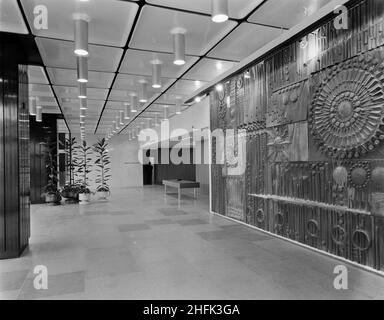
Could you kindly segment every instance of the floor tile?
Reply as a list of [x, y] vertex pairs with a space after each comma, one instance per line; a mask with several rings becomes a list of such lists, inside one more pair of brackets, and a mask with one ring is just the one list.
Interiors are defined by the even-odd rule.
[[84, 291], [84, 286], [85, 272], [77, 272], [65, 274], [48, 276], [48, 290], [37, 290], [34, 286], [34, 278], [27, 279], [24, 284], [20, 291], [18, 299], [25, 300], [36, 299], [53, 296], [76, 293]]
[[151, 228], [146, 224], [128, 224], [126, 225], [122, 225], [118, 226], [118, 230], [121, 232], [138, 231], [147, 230]]
[[[87, 206], [69, 205], [50, 207], [43, 205], [32, 205], [31, 216], [32, 233], [29, 249], [18, 259], [0, 261], [0, 299], [193, 299], [383, 299], [384, 278], [347, 264], [239, 224], [209, 212], [209, 198], [202, 195], [196, 200], [183, 196], [180, 206], [173, 196], [165, 198], [161, 187], [144, 188], [128, 188], [114, 191], [108, 202], [94, 202]], [[342, 292], [333, 289], [334, 267], [344, 263], [349, 271], [349, 290]], [[49, 289], [45, 291], [35, 290], [33, 286], [35, 265], [47, 266], [49, 274]]]
[[190, 226], [201, 225], [208, 224], [208, 222], [204, 220], [200, 219], [191, 219], [189, 220], [181, 220], [177, 221], [177, 223], [183, 226]]

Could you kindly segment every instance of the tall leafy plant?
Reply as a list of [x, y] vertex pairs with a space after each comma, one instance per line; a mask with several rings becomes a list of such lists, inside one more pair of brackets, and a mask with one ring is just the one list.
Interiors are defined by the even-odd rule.
[[52, 142], [48, 140], [43, 144], [45, 145], [46, 161], [47, 183], [45, 187], [45, 192], [48, 193], [53, 193], [51, 194], [57, 193], [58, 187], [57, 188], [58, 182], [58, 177], [57, 179], [58, 174], [57, 167], [57, 146], [55, 141]]
[[44, 195], [47, 203], [58, 205], [56, 204], [60, 204], [61, 198], [58, 188], [58, 179], [57, 156], [57, 142], [48, 140], [43, 144], [45, 145], [46, 161], [47, 184], [44, 188]]
[[79, 175], [79, 180], [81, 187], [80, 193], [90, 193], [90, 190], [88, 189], [89, 183], [88, 185], [89, 178], [88, 180], [88, 175], [91, 171], [92, 167], [91, 160], [92, 148], [88, 146], [86, 141], [84, 140], [81, 145], [77, 146], [78, 157], [77, 168], [77, 172]]
[[65, 146], [66, 154], [66, 165], [67, 171], [69, 175], [69, 185], [74, 187], [75, 183], [75, 170], [77, 167], [76, 146], [77, 142], [75, 137], [67, 139], [66, 140], [66, 148]]
[[96, 154], [96, 158], [95, 162], [97, 174], [96, 182], [97, 184], [97, 192], [111, 192], [108, 184], [110, 177], [110, 160], [108, 152], [108, 145], [105, 139], [103, 138], [93, 145], [93, 149]]

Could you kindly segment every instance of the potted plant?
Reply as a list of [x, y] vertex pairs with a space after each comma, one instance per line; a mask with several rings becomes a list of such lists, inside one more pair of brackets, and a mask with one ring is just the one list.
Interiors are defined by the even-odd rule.
[[77, 147], [78, 151], [78, 157], [79, 155], [77, 166], [78, 164], [77, 172], [80, 176], [79, 199], [81, 204], [86, 204], [90, 202], [91, 198], [91, 192], [88, 186], [88, 175], [91, 171], [91, 166], [90, 162], [92, 159], [90, 158], [91, 152], [91, 148], [87, 146], [87, 142], [83, 141], [81, 145]]
[[65, 199], [66, 203], [77, 203], [79, 196], [78, 191], [79, 193], [79, 187], [75, 183], [75, 169], [77, 166], [76, 143], [76, 138], [70, 138], [66, 139], [65, 146], [67, 160], [66, 161], [66, 166], [69, 178], [69, 180], [66, 185], [62, 188], [61, 193], [62, 197]]
[[45, 197], [45, 202], [50, 205], [59, 205], [62, 199], [59, 191], [57, 187], [58, 180], [57, 175], [57, 146], [55, 141], [53, 142], [48, 141], [44, 144], [46, 148], [46, 161], [47, 179], [48, 183], [44, 188], [44, 192], [43, 196]]
[[110, 166], [110, 161], [108, 153], [108, 145], [105, 139], [103, 138], [93, 145], [93, 149], [96, 154], [96, 158], [95, 162], [97, 174], [96, 182], [98, 185], [96, 190], [99, 200], [106, 200], [110, 194], [110, 189], [108, 183], [110, 177], [109, 173], [110, 169], [109, 164]]

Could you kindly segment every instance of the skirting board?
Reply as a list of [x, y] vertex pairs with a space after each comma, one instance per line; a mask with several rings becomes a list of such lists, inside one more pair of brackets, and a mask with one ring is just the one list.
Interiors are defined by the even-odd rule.
[[302, 247], [318, 253], [335, 259], [364, 270], [378, 275], [384, 277], [384, 272], [375, 269], [367, 266], [362, 265], [350, 260], [344, 258], [312, 247], [284, 237], [275, 234], [256, 227], [226, 216], [217, 213], [210, 210], [210, 214], [212, 214], [226, 219], [245, 226], [252, 229], [259, 231], [263, 233], [274, 237], [282, 240]]

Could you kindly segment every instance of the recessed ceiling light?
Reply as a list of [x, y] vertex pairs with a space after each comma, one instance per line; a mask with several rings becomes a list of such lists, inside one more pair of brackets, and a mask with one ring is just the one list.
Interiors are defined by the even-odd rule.
[[222, 23], [228, 20], [229, 16], [228, 15], [228, 0], [211, 0], [212, 10], [212, 21], [216, 23]]
[[221, 84], [217, 84], [215, 88], [217, 92], [222, 92], [224, 89], [223, 85]]
[[195, 100], [196, 104], [197, 103], [201, 102], [201, 97], [196, 97]]
[[222, 70], [223, 69], [223, 65], [222, 62], [217, 62], [216, 65], [216, 69], [218, 70]]

